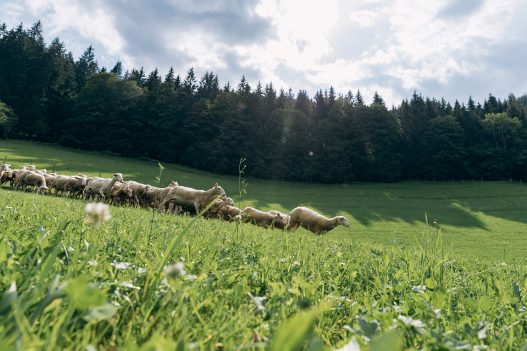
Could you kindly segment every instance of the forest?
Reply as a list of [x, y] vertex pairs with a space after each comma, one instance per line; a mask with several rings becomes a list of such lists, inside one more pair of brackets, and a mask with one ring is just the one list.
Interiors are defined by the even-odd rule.
[[221, 174], [238, 174], [240, 159], [246, 159], [246, 175], [260, 178], [329, 183], [345, 183], [355, 181], [395, 181], [411, 179], [436, 180], [527, 180], [527, 96], [498, 98], [491, 94], [481, 103], [473, 100], [452, 102], [423, 96], [416, 92], [397, 106], [387, 106], [380, 95], [375, 93], [372, 102], [365, 101], [360, 91], [336, 92], [334, 88], [320, 90], [311, 98], [307, 92], [277, 89], [270, 83], [251, 86], [243, 76], [237, 84], [227, 83], [222, 87], [217, 75], [209, 71], [199, 78], [192, 68], [180, 76], [171, 68], [168, 72], [146, 71], [142, 68], [124, 69], [120, 61], [110, 68], [100, 66], [90, 45], [77, 60], [58, 37], [49, 44], [44, 41], [42, 24], [38, 22], [29, 28], [0, 26], [0, 137], [54, 143], [68, 147], [181, 164]]

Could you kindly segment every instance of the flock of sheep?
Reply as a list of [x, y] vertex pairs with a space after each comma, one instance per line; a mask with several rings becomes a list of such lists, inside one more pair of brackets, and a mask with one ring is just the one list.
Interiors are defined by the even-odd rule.
[[124, 181], [121, 173], [115, 173], [112, 179], [96, 177], [90, 177], [80, 174], [71, 176], [49, 173], [44, 169], [38, 171], [33, 165], [13, 170], [9, 164], [0, 164], [0, 186], [8, 182], [14, 189], [21, 190], [32, 189], [39, 192], [53, 193], [60, 195], [106, 202], [116, 205], [128, 205], [159, 209], [161, 211], [180, 213], [184, 211], [194, 212], [199, 215], [204, 210], [203, 215], [208, 218], [218, 218], [230, 221], [237, 219], [266, 228], [275, 228], [294, 231], [300, 226], [316, 234], [324, 234], [339, 225], [349, 227], [350, 223], [345, 217], [339, 216], [328, 218], [310, 209], [303, 207], [297, 207], [288, 214], [273, 210], [269, 211], [263, 211], [250, 207], [241, 210], [234, 206], [232, 199], [226, 196], [225, 191], [216, 183], [210, 190], [199, 190], [182, 186], [174, 181], [167, 187], [161, 188], [132, 181]]

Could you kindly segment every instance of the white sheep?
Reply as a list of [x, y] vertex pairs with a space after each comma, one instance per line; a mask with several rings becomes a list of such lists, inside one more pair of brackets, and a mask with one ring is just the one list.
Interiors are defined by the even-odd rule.
[[272, 215], [274, 215], [278, 217], [275, 222], [274, 225], [275, 228], [278, 228], [284, 230], [289, 220], [289, 215], [275, 210], [269, 210], [268, 213]]
[[87, 185], [88, 179], [87, 177], [79, 175], [75, 176], [57, 175], [54, 180], [51, 187], [56, 190], [56, 194], [63, 193], [69, 193], [72, 197], [80, 196]]
[[35, 187], [36, 190], [41, 191], [49, 190], [49, 189], [46, 184], [46, 181], [43, 175], [38, 173], [34, 171], [27, 171], [19, 178], [18, 183], [18, 187], [31, 186]]
[[225, 191], [216, 183], [211, 189], [204, 191], [182, 186], [175, 186], [170, 190], [160, 207], [160, 211], [164, 207], [167, 211], [171, 203], [175, 204], [176, 206], [187, 207], [193, 206], [197, 214], [199, 214], [202, 207], [205, 207], [216, 198], [224, 198], [226, 195]]
[[123, 178], [121, 173], [115, 173], [112, 179], [101, 178], [97, 177], [91, 179], [87, 184], [83, 192], [84, 200], [89, 196], [98, 196], [104, 201], [106, 197], [110, 192], [114, 184], [118, 181], [123, 183]]
[[274, 227], [276, 223], [280, 220], [280, 214], [273, 214], [266, 212], [251, 207], [247, 207], [242, 210], [242, 218], [244, 222], [247, 222], [266, 228]]
[[140, 198], [140, 202], [141, 206], [148, 208], [160, 208], [160, 207], [167, 196], [174, 187], [178, 186], [178, 181], [172, 181], [167, 187], [163, 188], [155, 187], [156, 186], [147, 185]]
[[318, 235], [326, 233], [339, 225], [349, 227], [350, 223], [344, 216], [337, 216], [332, 218], [328, 218], [306, 207], [297, 207], [289, 213], [289, 220], [285, 229], [288, 230], [294, 231], [300, 226]]

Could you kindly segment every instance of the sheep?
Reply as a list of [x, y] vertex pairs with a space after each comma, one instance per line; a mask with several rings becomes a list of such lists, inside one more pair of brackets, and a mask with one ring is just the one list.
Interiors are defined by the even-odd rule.
[[74, 176], [57, 175], [54, 180], [52, 187], [55, 190], [57, 194], [61, 193], [65, 193], [70, 195], [74, 197], [80, 196], [87, 184], [88, 178], [80, 175]]
[[23, 186], [27, 185], [35, 187], [37, 191], [48, 190], [50, 189], [46, 186], [46, 181], [43, 175], [38, 173], [34, 171], [27, 171], [20, 177], [19, 181], [18, 186]]
[[99, 197], [104, 201], [106, 197], [110, 192], [114, 184], [118, 181], [123, 183], [123, 178], [121, 173], [115, 173], [112, 179], [101, 178], [97, 177], [91, 179], [87, 184], [83, 191], [83, 196], [85, 200], [90, 195]]
[[66, 192], [69, 192], [70, 196], [74, 197], [81, 197], [85, 188], [85, 187], [91, 179], [91, 178], [81, 174], [77, 174], [79, 175], [73, 176], [68, 180], [66, 182], [64, 188]]
[[122, 183], [116, 183], [112, 188], [109, 194], [110, 201], [114, 204], [123, 204], [127, 203], [130, 204], [134, 200], [133, 195], [133, 191], [129, 183], [131, 182], [126, 182]]
[[146, 186], [145, 189], [141, 195], [140, 199], [140, 203], [143, 207], [152, 208], [159, 208], [163, 201], [166, 197], [172, 188], [178, 185], [177, 181], [172, 181], [168, 187], [162, 188], [157, 187], [149, 185]]
[[23, 180], [28, 172], [30, 172], [25, 166], [20, 169], [14, 171], [14, 175], [13, 186], [15, 189], [19, 189], [19, 188], [23, 187]]
[[276, 222], [281, 219], [279, 214], [272, 214], [268, 212], [261, 211], [257, 209], [251, 207], [247, 207], [242, 210], [242, 218], [244, 222], [247, 222], [266, 228], [274, 227]]
[[55, 179], [57, 175], [56, 173], [45, 173], [43, 175], [46, 181], [46, 185], [51, 189], [52, 188], [55, 181]]
[[[232, 207], [234, 204], [233, 200], [229, 197], [225, 197], [227, 198], [222, 198], [216, 199], [214, 203], [205, 214], [205, 217], [210, 218], [222, 218], [224, 214], [220, 214], [220, 212], [227, 212], [225, 211], [221, 211], [227, 206]], [[239, 214], [241, 213], [236, 213]]]
[[242, 213], [242, 212], [239, 208], [229, 205], [224, 205], [218, 210], [217, 217], [223, 219], [223, 220], [232, 221], [236, 218], [240, 217]]
[[274, 227], [277, 228], [284, 230], [289, 220], [289, 215], [275, 210], [271, 210], [267, 212], [272, 215], [277, 215], [278, 217], [274, 224]]
[[9, 181], [11, 184], [12, 187], [13, 185], [13, 184], [15, 176], [15, 172], [12, 170], [2, 170], [4, 171], [0, 171], [0, 186]]
[[344, 216], [337, 216], [330, 219], [306, 207], [298, 207], [289, 212], [289, 217], [290, 217], [285, 229], [293, 231], [295, 230], [300, 226], [318, 235], [326, 233], [339, 225], [349, 227], [350, 223]]
[[27, 165], [25, 166], [24, 166], [26, 170], [31, 171], [36, 171], [36, 169], [35, 165]]
[[159, 208], [162, 209], [163, 207], [167, 210], [171, 203], [184, 207], [188, 207], [193, 206], [197, 215], [199, 214], [201, 208], [206, 206], [215, 199], [227, 197], [225, 191], [216, 183], [211, 189], [204, 191], [182, 186], [174, 186], [169, 192]]
[[133, 181], [128, 181], [126, 182], [131, 191], [132, 191], [132, 195], [131, 197], [134, 203], [138, 205], [140, 205], [140, 199], [144, 193], [145, 189], [148, 185]]

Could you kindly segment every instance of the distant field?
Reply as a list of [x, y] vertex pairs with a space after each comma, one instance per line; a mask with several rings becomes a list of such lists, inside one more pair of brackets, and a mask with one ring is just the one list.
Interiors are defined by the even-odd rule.
[[[497, 182], [406, 182], [389, 184], [379, 183], [355, 183], [347, 185], [328, 185], [271, 181], [248, 178], [247, 194], [243, 203], [238, 202], [238, 177], [216, 175], [172, 164], [165, 164], [161, 183], [166, 184], [175, 179], [182, 185], [208, 189], [217, 180], [237, 202], [239, 206], [254, 206], [258, 208], [287, 211], [299, 205], [309, 206], [329, 216], [340, 214], [348, 217], [353, 224], [350, 229], [340, 227], [327, 235], [328, 240], [351, 241], [358, 243], [373, 243], [403, 247], [416, 245], [423, 237], [441, 229], [445, 251], [459, 257], [469, 257], [495, 261], [527, 261], [527, 186], [521, 183]], [[159, 169], [156, 162], [142, 161], [62, 148], [48, 145], [21, 141], [1, 140], [0, 145], [0, 160], [6, 158], [9, 163], [16, 167], [26, 164], [34, 164], [38, 167], [67, 174], [80, 172], [92, 175], [109, 176], [115, 172], [122, 172], [125, 178], [155, 184]], [[297, 234], [306, 235], [306, 231], [300, 230]], [[0, 200], [6, 196], [0, 191]]]

